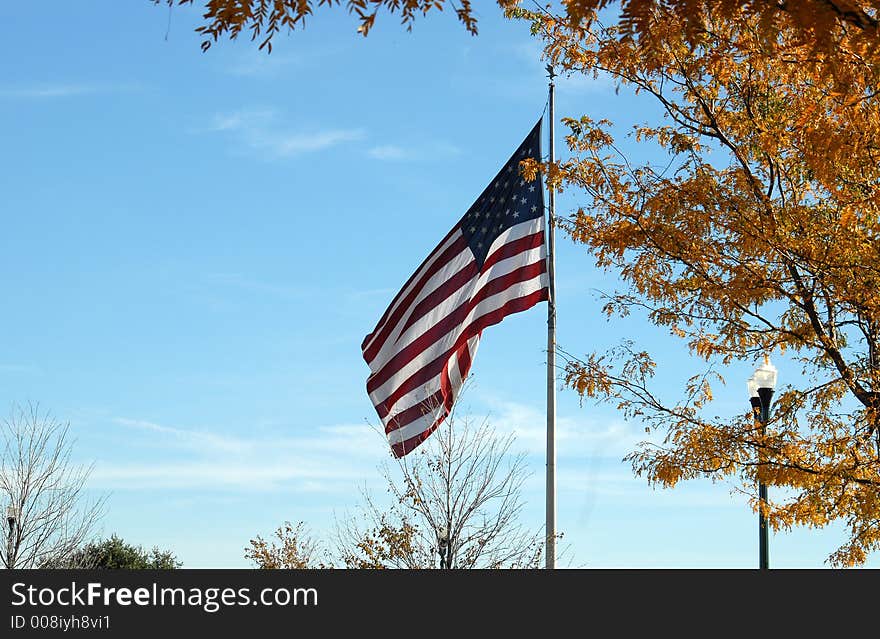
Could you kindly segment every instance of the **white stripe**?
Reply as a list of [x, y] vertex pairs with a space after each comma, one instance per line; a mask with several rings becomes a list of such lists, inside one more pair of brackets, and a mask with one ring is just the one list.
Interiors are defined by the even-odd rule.
[[[421, 403], [440, 389], [440, 378], [442, 372], [431, 378], [421, 386], [417, 387], [404, 395], [396, 402], [393, 409], [383, 421], [387, 427], [387, 422], [392, 420], [399, 413], [413, 406]], [[368, 395], [376, 406], [380, 405], [382, 400], [376, 398], [375, 392]]]
[[400, 369], [382, 385], [369, 394], [376, 406], [384, 401], [404, 382], [412, 375], [428, 364], [450, 348], [465, 327], [484, 315], [498, 309], [511, 300], [529, 295], [537, 291], [547, 287], [548, 278], [546, 272], [542, 272], [539, 276], [511, 286], [498, 293], [483, 300], [476, 306], [471, 311], [460, 324]]
[[[397, 444], [407, 440], [423, 432], [433, 424], [437, 415], [430, 413], [420, 417], [409, 424], [392, 431], [387, 434], [388, 440], [391, 445]], [[443, 408], [442, 406], [437, 410], [438, 414], [442, 414]]]
[[[394, 297], [393, 305], [387, 313], [386, 318], [390, 318], [392, 316], [402, 300], [408, 295], [412, 289], [419, 281], [422, 274], [430, 269], [433, 264], [444, 251], [461, 236], [460, 230], [453, 234], [447, 241], [436, 247], [432, 253], [432, 257], [418, 270], [418, 275], [412, 278], [409, 285]], [[366, 345], [365, 350], [369, 349], [373, 342], [381, 331], [385, 323], [384, 321], [381, 325], [377, 325], [372, 333], [373, 337]]]
[[403, 425], [399, 428], [388, 433], [388, 442], [393, 446], [422, 433], [432, 425], [439, 415], [445, 415], [445, 409], [442, 404], [426, 415], [421, 415], [409, 423]]
[[[387, 360], [393, 357], [392, 353], [400, 350], [436, 323], [424, 318], [409, 328], [403, 339], [399, 335], [400, 331], [406, 324], [416, 306], [468, 263], [474, 259], [471, 250], [467, 247], [427, 281], [424, 287], [403, 314], [394, 329], [387, 337], [380, 350], [368, 363], [372, 372], [378, 372]], [[507, 243], [536, 233], [543, 229], [543, 217], [518, 224], [506, 230], [492, 243], [488, 256]], [[447, 299], [446, 308], [454, 308], [458, 306], [452, 295]], [[500, 262], [489, 269], [490, 274], [499, 269], [504, 268]], [[377, 336], [386, 325], [387, 321], [372, 333]], [[418, 278], [417, 277], [406, 290], [408, 295]], [[459, 230], [450, 240], [454, 240], [462, 236]], [[397, 309], [399, 302], [405, 295], [397, 296], [398, 302], [393, 308]], [[363, 352], [369, 349], [376, 337], [374, 337]], [[429, 264], [418, 272], [421, 273], [429, 269]], [[438, 313], [433, 312], [428, 315], [436, 318]], [[444, 312], [439, 318], [445, 317], [449, 312]], [[389, 313], [389, 319], [394, 313]], [[503, 270], [496, 271], [503, 274]], [[546, 257], [542, 252], [541, 257]], [[447, 242], [444, 247], [451, 243]]]
[[[451, 388], [456, 389], [460, 387], [462, 382], [460, 367], [460, 362], [456, 352], [450, 360], [448, 367], [448, 374]], [[453, 397], [456, 396], [453, 389]]]
[[[380, 349], [368, 363], [372, 372], [377, 372], [400, 350], [418, 336], [413, 334], [419, 326], [424, 326], [429, 316], [434, 316], [435, 312], [431, 312], [407, 329], [405, 336], [401, 341], [400, 332], [409, 320], [414, 310], [421, 301], [432, 294], [439, 287], [475, 259], [469, 248], [465, 247], [465, 249], [426, 282], [426, 287], [415, 299], [402, 315], [398, 323], [390, 333]], [[461, 288], [446, 299], [452, 299], [461, 294]], [[430, 322], [429, 326], [436, 324], [436, 320]], [[422, 333], [427, 329], [423, 328], [418, 334]], [[463, 287], [467, 287], [467, 281]]]
[[471, 338], [468, 342], [468, 348], [470, 355], [471, 362], [471, 366], [473, 366], [474, 359], [480, 342], [481, 337], [479, 333]]
[[[412, 390], [401, 397], [395, 405], [394, 412], [388, 415], [383, 422], [386, 426], [395, 416], [413, 406], [422, 402], [440, 389], [440, 380], [442, 371], [422, 385]], [[478, 347], [480, 342], [480, 335], [478, 334], [469, 339], [467, 343], [472, 365]], [[368, 394], [375, 405], [378, 405], [382, 401], [374, 397], [376, 393]], [[456, 373], [461, 380], [461, 372], [456, 368]]]
[[492, 255], [496, 250], [505, 244], [534, 234], [542, 230], [544, 226], [544, 218], [540, 217], [525, 221], [511, 227], [500, 234], [493, 242], [487, 255], [487, 257]]
[[[542, 262], [547, 257], [543, 244], [537, 248], [519, 253], [498, 262], [480, 277], [472, 280], [410, 327], [399, 339], [393, 351], [389, 349], [385, 360], [374, 359], [370, 369], [379, 374], [391, 359], [407, 346], [454, 312], [458, 307], [472, 299], [489, 281], [509, 274], [525, 266]], [[460, 332], [462, 322], [453, 326], [432, 344], [427, 345], [423, 353], [431, 352], [435, 353], [425, 363], [429, 362], [443, 352], [442, 348], [438, 350], [436, 344], [446, 345], [446, 349], [452, 345]], [[411, 373], [415, 370], [407, 364], [403, 367]]]

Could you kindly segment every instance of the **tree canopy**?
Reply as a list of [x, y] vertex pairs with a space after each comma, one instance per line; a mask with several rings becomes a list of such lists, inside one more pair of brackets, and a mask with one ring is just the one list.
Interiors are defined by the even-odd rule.
[[[845, 0], [803, 0], [799, 2], [772, 0], [568, 0], [562, 2], [558, 12], [570, 25], [583, 24], [592, 20], [596, 11], [619, 6], [621, 28], [626, 35], [650, 36], [657, 14], [667, 12], [680, 17], [690, 40], [702, 30], [702, 16], [709, 15], [725, 20], [744, 14], [753, 16], [766, 42], [771, 43], [782, 33], [800, 33], [818, 53], [834, 54], [840, 30], [845, 30], [862, 54], [872, 57], [877, 55], [879, 1], [860, 2]], [[270, 50], [273, 37], [281, 31], [291, 31], [303, 27], [316, 8], [342, 6], [359, 18], [358, 32], [366, 36], [382, 12], [399, 17], [404, 27], [411, 28], [415, 18], [450, 7], [465, 29], [476, 36], [479, 31], [471, 0], [448, 2], [444, 0], [152, 0], [157, 4], [202, 6], [204, 23], [196, 29], [205, 37], [202, 45], [205, 50], [222, 37], [236, 38], [242, 33], [250, 33], [252, 39]], [[518, 0], [496, 0], [500, 8], [509, 11], [524, 3]], [[551, 11], [554, 5], [549, 3], [546, 10]]]
[[[611, 400], [629, 416], [645, 420], [659, 435], [629, 456], [636, 472], [665, 487], [694, 477], [735, 478], [776, 528], [844, 521], [850, 538], [829, 557], [834, 565], [857, 565], [880, 546], [880, 226], [878, 219], [880, 112], [875, 86], [878, 66], [863, 54], [872, 51], [841, 17], [830, 31], [838, 47], [824, 57], [820, 41], [791, 28], [768, 37], [765, 12], [734, 11], [721, 3], [699, 3], [701, 13], [682, 14], [671, 3], [655, 4], [642, 32], [637, 21], [606, 25], [596, 17], [577, 23], [542, 11], [513, 13], [530, 20], [545, 44], [545, 56], [563, 73], [608, 74], [621, 87], [662, 107], [663, 120], [632, 123], [632, 136], [663, 161], [639, 162], [621, 152], [610, 123], [585, 116], [564, 119], [571, 158], [545, 167], [552, 188], [575, 189], [586, 196], [584, 205], [560, 223], [571, 239], [589, 249], [599, 267], [620, 274], [625, 289], [609, 294], [604, 310], [611, 317], [643, 312], [647, 320], [685, 340], [690, 353], [706, 362], [675, 398], [659, 397], [653, 378], [657, 366], [648, 351], [630, 341], [609, 352], [568, 358], [565, 381], [582, 395]], [[735, 362], [753, 362], [775, 353], [802, 364], [802, 376], [781, 389], [766, 435], [752, 415], [719, 418], [708, 411], [725, 366]], [[771, 503], [757, 504], [754, 487], [758, 481], [780, 488]]]

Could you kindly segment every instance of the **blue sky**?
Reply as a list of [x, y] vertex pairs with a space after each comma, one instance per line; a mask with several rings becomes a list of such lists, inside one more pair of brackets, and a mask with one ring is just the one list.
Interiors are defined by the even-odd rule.
[[[248, 40], [219, 43], [203, 54], [194, 32], [198, 10], [159, 8], [148, 2], [91, 1], [84, 3], [4, 3], [0, 9], [5, 32], [0, 44], [0, 407], [35, 401], [71, 426], [77, 460], [95, 463], [89, 489], [110, 495], [101, 533], [173, 550], [187, 567], [247, 567], [242, 550], [256, 534], [267, 535], [284, 520], [304, 521], [320, 535], [331, 529], [333, 517], [358, 504], [360, 487], [382, 490], [378, 467], [388, 457], [387, 446], [368, 424], [378, 421], [364, 389], [367, 371], [358, 347], [403, 282], [475, 199], [543, 112], [548, 91], [540, 51], [525, 25], [505, 21], [491, 2], [479, 13], [480, 36], [471, 38], [448, 12], [417, 22], [411, 34], [385, 16], [366, 40], [355, 33], [356, 21], [343, 10], [318, 10], [305, 31], [277, 38], [270, 56]], [[757, 522], [744, 497], [722, 483], [692, 482], [672, 490], [653, 490], [621, 460], [644, 435], [640, 423], [628, 423], [611, 407], [579, 402], [572, 390], [558, 392], [558, 522], [568, 565], [588, 567], [753, 567], [757, 565]], [[485, 331], [465, 406], [475, 418], [487, 416], [500, 432], [514, 431], [534, 473], [525, 491], [527, 524], [543, 525], [546, 305], [542, 304]], [[695, 368], [679, 345], [638, 317], [607, 321], [594, 291], [614, 289], [613, 276], [596, 270], [585, 251], [558, 237], [559, 346], [577, 355], [634, 337], [659, 355], [661, 387], [670, 392]], [[652, 104], [615, 92], [609, 82], [562, 78], [557, 87], [557, 115], [607, 117], [624, 126], [655, 111]], [[820, 567], [844, 536], [834, 528], [771, 535], [771, 567]], [[747, 410], [746, 365], [722, 371], [731, 380], [715, 399], [719, 416]], [[560, 215], [578, 205], [578, 193], [563, 193], [557, 202]], [[781, 384], [798, 369], [778, 360]], [[557, 127], [557, 153], [564, 154], [561, 129]]]

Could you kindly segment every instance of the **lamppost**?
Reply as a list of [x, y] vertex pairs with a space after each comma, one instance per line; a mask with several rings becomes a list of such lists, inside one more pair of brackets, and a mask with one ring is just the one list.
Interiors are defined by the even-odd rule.
[[[753, 416], [758, 418], [760, 425], [760, 432], [762, 441], [766, 434], [766, 424], [769, 419], [769, 410], [777, 380], [777, 370], [770, 362], [769, 357], [765, 355], [765, 361], [754, 373], [747, 383], [749, 392]], [[769, 565], [768, 550], [768, 528], [764, 508], [767, 501], [767, 488], [763, 481], [759, 479], [759, 569], [768, 569]], [[759, 474], [763, 455], [760, 447], [758, 451]]]
[[438, 531], [438, 551], [440, 558], [440, 568], [450, 568], [449, 563], [449, 556], [450, 552], [448, 531], [446, 527], [441, 527]]
[[6, 563], [8, 568], [12, 568], [14, 564], [13, 556], [14, 552], [14, 537], [15, 527], [18, 517], [18, 510], [13, 504], [7, 505], [6, 516], [8, 526]]

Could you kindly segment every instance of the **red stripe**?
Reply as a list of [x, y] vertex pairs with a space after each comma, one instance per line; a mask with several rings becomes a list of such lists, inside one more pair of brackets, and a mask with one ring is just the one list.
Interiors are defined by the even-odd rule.
[[[407, 322], [401, 331], [401, 334], [430, 311], [440, 305], [453, 293], [461, 288], [477, 271], [476, 262], [471, 262], [433, 292], [415, 307]], [[500, 261], [539, 247], [544, 243], [544, 234], [543, 230], [507, 243], [500, 247], [487, 258], [480, 270], [483, 273]]]
[[476, 261], [471, 261], [463, 268], [414, 307], [412, 313], [401, 331], [401, 335], [412, 325], [432, 310], [440, 305], [454, 293], [460, 289], [468, 282], [474, 279], [478, 272]]
[[464, 328], [453, 347], [412, 375], [406, 380], [387, 398], [376, 406], [380, 418], [384, 419], [388, 414], [388, 407], [392, 407], [403, 396], [439, 374], [451, 353], [472, 337], [482, 331], [485, 327], [499, 323], [506, 316], [513, 313], [523, 311], [548, 298], [548, 288], [545, 287], [524, 297], [516, 298], [507, 302], [503, 306], [477, 318]]
[[[467, 248], [467, 244], [463, 237], [459, 237], [456, 241], [452, 243], [422, 275], [417, 284], [388, 318], [390, 312], [394, 305], [393, 301], [372, 333], [365, 338], [362, 347], [364, 358], [368, 363], [374, 358], [387, 338], [402, 317], [409, 309], [415, 299], [421, 292], [427, 281], [462, 251]], [[402, 290], [406, 289], [412, 279], [419, 275], [424, 263], [404, 286]], [[370, 343], [372, 336], [378, 332], [376, 340], [367, 348]]]
[[411, 452], [428, 438], [438, 427], [445, 417], [438, 420], [427, 429], [421, 433], [403, 442], [398, 443], [391, 446], [393, 453], [396, 458], [400, 458]]
[[[414, 289], [406, 297], [405, 303], [401, 304], [395, 311], [392, 321], [385, 326], [376, 342], [364, 354], [364, 358], [369, 364], [381, 349], [382, 345], [429, 279], [446, 264], [462, 251], [467, 244], [462, 236], [436, 261]], [[481, 272], [485, 272], [499, 261], [542, 245], [544, 241], [544, 234], [542, 230], [536, 233], [504, 244], [491, 254], [484, 263]], [[444, 295], [440, 300], [444, 300], [464, 283], [474, 267], [470, 263], [435, 291], [438, 295]], [[440, 301], [435, 302], [433, 293], [417, 305], [401, 332], [402, 333], [431, 309], [439, 305]], [[372, 333], [365, 338], [362, 344], [363, 351], [376, 331], [385, 321], [395, 302], [392, 302]], [[406, 289], [417, 271], [404, 286], [402, 290]], [[448, 235], [440, 245], [448, 239]]]
[[[410, 284], [417, 277], [419, 273], [443, 245], [455, 232], [459, 230], [459, 225], [455, 225], [437, 245], [414, 272], [402, 287], [398, 293], [388, 306], [384, 314], [377, 323], [377, 328], [382, 325], [395, 306], [397, 301]], [[364, 338], [362, 345], [362, 350], [365, 348], [366, 344], [370, 339], [373, 333], [371, 333]]]
[[450, 399], [452, 395], [451, 382], [449, 375], [449, 366], [451, 358], [448, 359], [443, 367], [440, 377], [440, 389], [444, 407], [447, 410], [451, 408]]
[[[444, 398], [444, 406], [447, 411], [451, 411], [456, 395], [457, 389], [452, 386], [449, 374], [449, 361], [444, 368], [444, 372], [441, 378], [441, 388]], [[459, 377], [463, 379], [463, 376], [461, 375], [459, 362], [467, 351], [469, 343], [465, 342], [456, 352], [456, 362], [455, 366], [459, 369]], [[444, 380], [445, 382], [445, 389], [444, 386]]]
[[459, 357], [459, 366], [460, 376], [463, 381], [466, 378], [469, 372], [472, 361], [468, 345], [466, 344], [464, 348], [463, 348]]
[[391, 418], [385, 428], [386, 434], [398, 429], [406, 426], [422, 418], [426, 415], [435, 411], [443, 405], [443, 390], [438, 390], [428, 398], [398, 413]]
[[485, 272], [492, 266], [498, 262], [528, 250], [540, 247], [544, 242], [544, 234], [542, 229], [536, 233], [508, 242], [503, 245], [486, 258], [482, 267], [481, 272]]
[[[482, 301], [509, 288], [518, 283], [532, 279], [546, 271], [546, 260], [542, 259], [538, 262], [522, 267], [500, 277], [490, 280], [465, 303], [457, 307], [448, 315], [394, 355], [380, 370], [370, 375], [367, 385], [368, 393], [371, 393], [387, 381], [399, 370], [420, 355], [461, 323], [470, 311]], [[440, 371], [439, 367], [433, 374], [436, 375]]]

